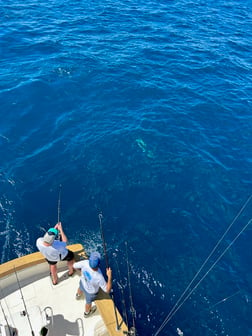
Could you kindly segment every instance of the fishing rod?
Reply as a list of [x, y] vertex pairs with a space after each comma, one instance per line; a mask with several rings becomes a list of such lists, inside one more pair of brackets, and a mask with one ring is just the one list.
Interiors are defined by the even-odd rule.
[[14, 336], [18, 335], [17, 334], [17, 329], [15, 328], [13, 328], [9, 325], [7, 317], [3, 308], [1, 300], [0, 299], [0, 304], [2, 312], [3, 315], [7, 326], [9, 331], [9, 335]]
[[[100, 230], [103, 244], [104, 256], [105, 256], [106, 268], [109, 268], [109, 265], [107, 252], [105, 239], [104, 235], [103, 224], [103, 216], [101, 212], [98, 216], [100, 225]], [[111, 291], [111, 295], [113, 303], [115, 315], [116, 323], [116, 330], [119, 330], [120, 328], [118, 318], [117, 312], [114, 300], [113, 291], [112, 289]]]
[[[57, 223], [59, 223], [61, 218], [61, 196], [62, 186], [60, 183], [59, 187], [58, 200], [58, 206], [57, 211], [58, 209]], [[61, 235], [59, 231], [58, 232], [58, 238], [61, 242], [62, 237], [61, 239]]]
[[117, 257], [116, 253], [113, 253], [114, 258], [116, 266], [118, 276], [119, 280], [117, 283], [119, 289], [121, 293], [121, 299], [123, 307], [123, 318], [126, 324], [127, 326], [128, 324], [128, 318], [126, 309], [126, 305], [125, 296], [123, 288], [121, 279], [121, 275], [117, 259]]
[[104, 253], [106, 265], [106, 268], [110, 267], [109, 266], [108, 258], [107, 253], [106, 244], [104, 235], [103, 224], [103, 216], [101, 212], [98, 216], [100, 225], [100, 229], [102, 240]]
[[14, 269], [14, 270], [16, 278], [21, 296], [25, 310], [25, 311], [22, 312], [22, 315], [25, 316], [26, 314], [28, 321], [31, 331], [31, 335], [34, 336], [35, 336], [35, 334], [32, 328], [32, 327], [28, 311], [26, 305], [23, 295], [22, 291], [18, 277], [15, 266]]
[[133, 304], [133, 300], [131, 287], [130, 272], [129, 262], [128, 253], [128, 243], [126, 242], [125, 241], [126, 255], [127, 270], [128, 280], [129, 292], [130, 306], [130, 310], [132, 317], [132, 326], [129, 331], [129, 335], [135, 336], [136, 334], [135, 320], [136, 316], [136, 311]]

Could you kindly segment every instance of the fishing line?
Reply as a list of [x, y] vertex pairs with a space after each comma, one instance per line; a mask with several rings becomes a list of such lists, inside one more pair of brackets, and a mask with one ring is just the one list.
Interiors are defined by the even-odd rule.
[[208, 270], [202, 277], [189, 293], [184, 299], [180, 305], [177, 308], [171, 315], [166, 323], [170, 321], [171, 319], [184, 303], [192, 293], [200, 284], [214, 267], [224, 255], [233, 244], [252, 222], [252, 219], [250, 219], [250, 220], [243, 228], [235, 238], [231, 242], [226, 248], [223, 252], [212, 265]]
[[61, 196], [62, 186], [60, 183], [59, 187], [58, 202], [58, 212], [57, 223], [61, 222], [60, 221], [61, 211]]
[[[184, 291], [181, 295], [177, 302], [171, 310], [166, 319], [170, 319], [171, 314], [172, 316], [174, 315], [173, 312], [175, 310], [177, 311], [176, 307], [178, 306], [183, 297], [186, 293], [192, 284], [196, 279], [199, 274], [208, 261], [216, 250], [220, 244], [231, 228], [234, 223], [235, 223], [237, 219], [241, 214], [249, 202], [252, 197], [252, 194], [247, 200], [243, 206], [237, 214], [229, 226], [215, 246], [209, 255], [203, 263], [197, 272], [194, 277], [188, 285]], [[183, 304], [185, 300], [184, 300], [182, 304]]]
[[245, 230], [250, 224], [252, 222], [252, 218], [248, 222], [239, 233], [227, 247], [224, 251], [217, 259], [214, 263], [202, 277], [185, 298], [184, 297], [184, 296], [203, 268], [209, 260], [231, 228], [237, 220], [246, 207], [247, 205], [250, 201], [252, 197], [252, 195], [250, 195], [250, 196], [236, 215], [231, 223], [217, 243], [209, 255], [203, 263], [195, 275], [186, 288], [177, 301], [159, 328], [153, 336], [157, 336], [160, 332], [166, 325], [180, 308], [192, 293], [199, 285], [213, 268], [222, 257], [238, 238]]
[[[252, 219], [250, 219], [250, 220], [243, 228], [235, 238], [231, 242], [226, 248], [223, 252], [212, 265], [208, 270], [201, 278], [192, 289], [188, 293], [180, 304], [178, 304], [179, 299], [176, 304], [170, 312], [166, 318], [163, 322], [158, 330], [154, 335], [155, 336], [159, 334], [159, 333], [167, 324], [181, 307], [195, 290], [205, 278], [214, 267], [224, 255], [227, 251], [234, 243], [245, 230], [252, 222]], [[180, 301], [182, 300], [180, 296]], [[176, 309], [175, 307], [176, 305]]]
[[186, 319], [181, 322], [182, 324], [188, 321], [188, 320], [192, 320], [193, 319], [199, 315], [203, 312], [205, 311], [209, 311], [211, 310], [222, 303], [226, 302], [228, 300], [237, 295], [242, 291], [240, 290], [239, 290], [234, 293], [220, 300], [214, 304], [212, 305], [208, 308], [203, 309], [199, 312], [191, 317]]

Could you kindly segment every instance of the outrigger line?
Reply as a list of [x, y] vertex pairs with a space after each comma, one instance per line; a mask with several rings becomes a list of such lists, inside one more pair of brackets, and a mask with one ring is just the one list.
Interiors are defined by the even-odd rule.
[[194, 283], [199, 274], [203, 268], [209, 260], [225, 237], [246, 207], [252, 198], [252, 194], [250, 196], [239, 211], [229, 226], [224, 233], [208, 256], [199, 269], [193, 278], [179, 298], [159, 328], [155, 333], [154, 336], [157, 336], [172, 318], [185, 302], [196, 289], [209, 273], [235, 242], [246, 229], [252, 223], [252, 219], [249, 220], [235, 237], [224, 250], [212, 265], [198, 281], [194, 287], [190, 290], [190, 286]]
[[183, 323], [189, 320], [193, 319], [199, 315], [204, 311], [210, 311], [212, 310], [217, 306], [227, 301], [233, 297], [237, 295], [242, 291], [240, 290], [239, 290], [234, 293], [220, 300], [214, 304], [209, 307], [205, 309], [203, 309], [194, 315], [189, 318], [186, 319], [181, 322]]
[[19, 289], [24, 306], [25, 310], [22, 313], [23, 317], [24, 316], [26, 315], [28, 320], [29, 326], [30, 324], [31, 334], [33, 336], [35, 336], [34, 331], [33, 331], [29, 315], [26, 305], [23, 295], [19, 280], [17, 274], [15, 266], [14, 268], [15, 274]]

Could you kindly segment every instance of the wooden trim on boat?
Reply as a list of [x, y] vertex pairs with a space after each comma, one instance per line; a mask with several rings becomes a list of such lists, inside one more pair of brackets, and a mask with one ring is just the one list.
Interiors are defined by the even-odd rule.
[[[100, 290], [98, 296], [97, 300], [95, 300], [95, 303], [98, 308], [98, 309], [110, 336], [116, 336], [127, 335], [128, 333], [128, 329], [122, 318], [122, 317], [117, 309], [114, 305], [113, 301], [110, 296], [110, 295]], [[115, 312], [115, 308], [118, 322], [118, 326], [117, 327]]]
[[[43, 256], [40, 252], [36, 252], [12, 260], [0, 265], [0, 278], [13, 273], [20, 270], [45, 262], [45, 258]], [[67, 246], [68, 249], [74, 252], [77, 258], [81, 258], [82, 257], [86, 258], [87, 257], [81, 244], [73, 244], [75, 245], [71, 245]]]

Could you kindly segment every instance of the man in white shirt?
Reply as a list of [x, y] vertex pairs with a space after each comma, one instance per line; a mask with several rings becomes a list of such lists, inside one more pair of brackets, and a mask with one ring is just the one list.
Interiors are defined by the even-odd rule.
[[58, 282], [57, 267], [57, 262], [61, 260], [67, 261], [69, 271], [68, 276], [72, 276], [74, 272], [73, 265], [74, 261], [74, 253], [66, 248], [67, 244], [67, 238], [63, 230], [61, 221], [55, 225], [55, 228], [50, 228], [43, 237], [37, 238], [36, 245], [38, 249], [43, 255], [49, 264], [51, 277], [52, 277], [52, 282], [55, 286]]
[[99, 267], [101, 257], [98, 252], [94, 252], [90, 255], [89, 260], [84, 260], [77, 262], [73, 264], [74, 269], [81, 269], [81, 277], [79, 287], [76, 295], [76, 299], [79, 299], [83, 291], [84, 292], [86, 301], [85, 308], [84, 317], [87, 317], [94, 313], [96, 309], [96, 305], [92, 307], [92, 303], [96, 298], [100, 287], [104, 292], [109, 293], [112, 288], [112, 272], [111, 268], [107, 268], [106, 272], [108, 279], [107, 283]]

